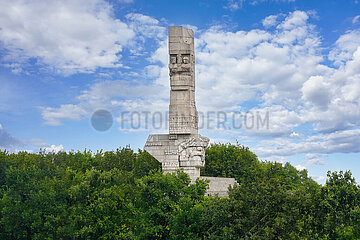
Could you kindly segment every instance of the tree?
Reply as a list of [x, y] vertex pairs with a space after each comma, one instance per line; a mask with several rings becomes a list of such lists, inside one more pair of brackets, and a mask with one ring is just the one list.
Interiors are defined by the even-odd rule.
[[197, 209], [198, 205], [203, 199], [207, 184], [203, 180], [199, 180], [194, 184], [190, 185], [190, 179], [188, 175], [182, 171], [175, 173], [170, 173], [165, 175], [159, 171], [155, 171], [137, 181], [137, 190], [134, 199], [134, 204], [137, 209], [135, 225], [133, 226], [133, 230], [140, 239], [195, 239], [202, 229], [198, 229], [196, 220], [199, 216], [191, 210]]
[[329, 172], [327, 173], [328, 178], [325, 186], [321, 188], [317, 195], [314, 212], [315, 217], [314, 228], [318, 234], [322, 239], [360, 239], [360, 189], [355, 180], [352, 176], [350, 171], [342, 172]]

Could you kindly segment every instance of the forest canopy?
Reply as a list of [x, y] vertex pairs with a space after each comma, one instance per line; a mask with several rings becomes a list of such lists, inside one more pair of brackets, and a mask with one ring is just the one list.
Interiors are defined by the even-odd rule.
[[218, 177], [234, 177], [239, 184], [229, 188], [229, 198], [205, 197], [207, 182], [198, 179], [195, 184], [190, 184], [190, 177], [182, 171], [164, 175], [161, 171], [161, 165], [150, 155], [140, 149], [136, 152], [129, 147], [120, 148], [115, 151], [82, 152], [36, 153], [19, 152], [15, 154], [0, 150], [0, 239], [360, 239], [360, 189], [350, 172], [328, 172], [326, 184], [321, 186], [309, 177], [306, 170], [299, 171], [289, 163], [285, 164], [261, 161], [247, 148], [238, 144], [212, 144], [206, 151], [206, 166], [201, 170], [202, 175]]

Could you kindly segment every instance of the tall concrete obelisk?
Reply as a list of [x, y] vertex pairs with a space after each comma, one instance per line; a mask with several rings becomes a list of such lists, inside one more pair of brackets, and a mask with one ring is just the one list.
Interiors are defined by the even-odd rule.
[[198, 134], [198, 115], [195, 103], [195, 65], [194, 42], [194, 33], [191, 29], [187, 29], [183, 27], [169, 27], [169, 52], [170, 62], [169, 66], [170, 78], [170, 88], [169, 123], [169, 134], [155, 134], [149, 136], [144, 149], [161, 162], [164, 173], [173, 172], [182, 167], [187, 174], [194, 180], [200, 176], [200, 168], [204, 166], [205, 162], [205, 149], [209, 143], [209, 139]]
[[198, 134], [198, 116], [195, 103], [195, 67], [194, 44], [194, 33], [192, 30], [181, 27], [169, 27], [169, 48], [170, 62], [169, 66], [170, 74], [170, 84], [171, 88], [170, 95], [169, 118], [169, 134]]

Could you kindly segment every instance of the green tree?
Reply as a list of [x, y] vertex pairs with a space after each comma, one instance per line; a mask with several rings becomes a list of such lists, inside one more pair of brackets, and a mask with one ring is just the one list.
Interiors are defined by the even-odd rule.
[[360, 189], [350, 171], [341, 172], [328, 172], [327, 176], [328, 176], [326, 183], [317, 194], [314, 211], [315, 219], [314, 224], [314, 228], [320, 239], [360, 239]]
[[197, 225], [198, 213], [198, 204], [202, 201], [207, 185], [204, 181], [199, 180], [194, 184], [190, 185], [190, 179], [188, 175], [181, 171], [165, 175], [158, 171], [153, 172], [137, 181], [137, 190], [134, 199], [134, 203], [137, 210], [136, 217], [136, 222], [133, 226], [133, 230], [140, 239], [196, 239], [201, 232]]
[[259, 163], [257, 156], [253, 153], [246, 147], [242, 146], [238, 144], [234, 145], [230, 144], [213, 144], [206, 149], [206, 159], [205, 167], [201, 169], [201, 175], [205, 176], [220, 177], [233, 177], [239, 182], [249, 181], [250, 182], [255, 180], [254, 177], [259, 169]]

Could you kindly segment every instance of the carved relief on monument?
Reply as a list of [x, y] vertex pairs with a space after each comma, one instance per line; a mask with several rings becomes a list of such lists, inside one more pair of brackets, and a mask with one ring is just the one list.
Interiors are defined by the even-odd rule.
[[193, 71], [190, 64], [170, 64], [169, 66], [170, 72], [170, 76], [172, 76], [176, 74], [187, 74], [187, 75], [192, 73]]
[[169, 66], [170, 72], [170, 76], [172, 76], [176, 74], [190, 74], [190, 76], [193, 72], [193, 68], [190, 54], [171, 54], [170, 57], [170, 62]]
[[185, 64], [189, 64], [190, 62], [190, 54], [183, 54], [182, 57], [182, 63]]
[[191, 166], [198, 167], [203, 167], [205, 164], [205, 149], [209, 142], [209, 138], [203, 137], [199, 135], [200, 136], [193, 137], [179, 144], [178, 149], [180, 165], [181, 167], [181, 162], [190, 162]]
[[176, 64], [177, 62], [177, 56], [175, 54], [171, 54], [173, 55], [170, 55], [170, 64]]

